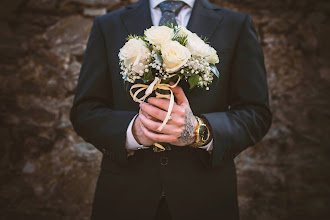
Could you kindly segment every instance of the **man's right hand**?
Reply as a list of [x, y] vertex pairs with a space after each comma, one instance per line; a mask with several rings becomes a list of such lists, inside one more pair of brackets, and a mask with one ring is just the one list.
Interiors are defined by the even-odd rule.
[[[140, 115], [138, 115], [135, 119], [132, 128], [132, 132], [135, 139], [138, 143], [145, 146], [149, 146], [154, 144], [155, 142], [144, 135], [144, 134], [142, 130], [141, 126], [143, 126], [141, 122], [140, 121]], [[142, 114], [144, 113], [141, 110]]]

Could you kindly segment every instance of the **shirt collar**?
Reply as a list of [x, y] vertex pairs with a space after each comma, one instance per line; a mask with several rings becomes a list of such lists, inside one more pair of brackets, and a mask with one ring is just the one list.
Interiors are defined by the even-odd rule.
[[[151, 9], [152, 8], [156, 8], [158, 4], [159, 4], [164, 1], [166, 0], [149, 0], [150, 4]], [[190, 7], [193, 8], [193, 7], [195, 0], [180, 0], [185, 3]]]

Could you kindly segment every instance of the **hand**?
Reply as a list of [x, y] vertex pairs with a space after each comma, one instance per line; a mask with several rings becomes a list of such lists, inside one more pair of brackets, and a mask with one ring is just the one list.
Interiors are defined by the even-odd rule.
[[156, 142], [152, 140], [145, 136], [142, 130], [142, 127], [140, 126], [143, 126], [140, 120], [141, 115], [140, 113], [135, 119], [133, 123], [132, 129], [132, 133], [135, 139], [138, 143], [143, 145], [145, 146], [149, 146], [155, 143]]
[[192, 144], [195, 140], [195, 135], [194, 131], [197, 125], [197, 121], [192, 112], [188, 101], [181, 87], [177, 86], [171, 89], [177, 99], [177, 103], [174, 103], [173, 109], [171, 115], [172, 119], [168, 121], [166, 125], [165, 125], [160, 133], [157, 129], [162, 123], [166, 116], [169, 104], [169, 100], [166, 99], [154, 98], [153, 97], [148, 99], [148, 103], [141, 103], [140, 106], [143, 112], [144, 113], [139, 115], [139, 118], [143, 126], [142, 131], [145, 136], [151, 140], [155, 142], [164, 142], [169, 143], [173, 145], [180, 146], [184, 146]]

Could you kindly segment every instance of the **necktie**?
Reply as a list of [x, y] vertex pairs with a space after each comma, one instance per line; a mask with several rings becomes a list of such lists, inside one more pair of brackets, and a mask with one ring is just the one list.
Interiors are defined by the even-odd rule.
[[165, 25], [169, 23], [173, 23], [173, 25], [178, 25], [176, 21], [175, 17], [180, 11], [185, 4], [184, 2], [180, 1], [175, 1], [171, 0], [173, 1], [165, 1], [159, 4], [158, 6], [160, 7], [162, 14], [162, 16], [160, 20], [159, 25]]

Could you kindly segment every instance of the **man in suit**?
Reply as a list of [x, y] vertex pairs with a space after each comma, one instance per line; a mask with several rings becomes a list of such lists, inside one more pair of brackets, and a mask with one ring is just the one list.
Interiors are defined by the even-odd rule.
[[[161, 0], [141, 0], [136, 3], [110, 13], [95, 18], [87, 45], [73, 105], [70, 114], [70, 119], [77, 134], [100, 150], [103, 155], [93, 203], [92, 219], [175, 219], [179, 220], [206, 219], [221, 219], [232, 220], [239, 219], [237, 196], [236, 170], [234, 159], [240, 152], [260, 141], [269, 130], [272, 120], [272, 115], [269, 108], [267, 81], [262, 50], [250, 15], [234, 12], [211, 4], [206, 0], [188, 0], [174, 12], [174, 16], [165, 12], [172, 3], [161, 9]], [[187, 83], [182, 80], [177, 88], [172, 88], [177, 100], [171, 118], [160, 134], [154, 130], [164, 118], [164, 113], [168, 104], [167, 100], [152, 98], [142, 105], [142, 114], [138, 115], [139, 105], [135, 103], [125, 90], [121, 76], [118, 55], [119, 50], [125, 43], [128, 34], [143, 35], [143, 31], [153, 25], [158, 25], [161, 20], [172, 20], [201, 36], [207, 37], [211, 45], [218, 53], [221, 62], [216, 66], [220, 72], [219, 81], [214, 80], [209, 90], [197, 89], [189, 90]], [[156, 142], [166, 142], [170, 144], [170, 149], [160, 152], [155, 151], [151, 145]], [[198, 138], [200, 125], [205, 125], [210, 135], [202, 144]]]

